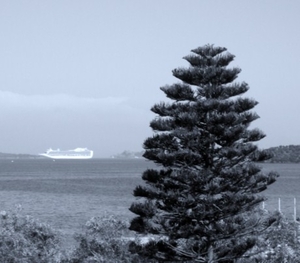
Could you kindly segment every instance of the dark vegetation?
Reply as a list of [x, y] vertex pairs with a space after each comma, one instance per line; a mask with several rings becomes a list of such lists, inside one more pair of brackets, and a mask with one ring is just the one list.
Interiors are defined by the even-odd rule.
[[266, 151], [270, 154], [272, 155], [272, 157], [269, 161], [269, 162], [274, 163], [299, 163], [300, 161], [300, 145], [290, 145], [288, 146], [281, 146], [268, 148]]
[[[105, 213], [102, 217], [93, 218], [87, 222], [82, 233], [75, 234], [76, 245], [67, 251], [63, 249], [61, 234], [50, 227], [49, 225], [42, 223], [31, 217], [23, 215], [21, 211], [11, 212], [0, 211], [0, 262], [5, 263], [115, 263], [143, 263], [145, 262], [154, 263], [162, 262], [157, 260], [147, 260], [137, 254], [129, 253], [132, 240], [140, 244], [146, 243], [132, 234], [128, 229], [129, 221]], [[279, 219], [268, 230], [259, 236], [257, 245], [253, 248], [249, 258], [241, 259], [235, 263], [254, 263], [258, 262], [279, 263], [285, 262], [294, 263], [300, 263], [300, 245], [295, 235], [298, 228], [298, 224], [286, 220], [283, 215], [277, 213], [271, 216]], [[260, 211], [262, 217], [270, 217], [267, 211]], [[205, 261], [193, 261], [196, 262], [207, 262]]]
[[151, 109], [157, 116], [150, 124], [155, 134], [144, 142], [145, 158], [159, 164], [160, 170], [149, 169], [144, 172], [142, 177], [146, 184], [135, 189], [134, 195], [140, 199], [132, 204], [130, 210], [137, 215], [131, 222], [130, 229], [142, 235], [157, 235], [157, 239], [143, 245], [132, 243], [133, 251], [146, 258], [166, 262], [173, 261], [184, 262], [221, 262], [232, 263], [247, 256], [257, 246], [261, 232], [273, 224], [276, 218], [263, 215], [256, 208], [265, 198], [259, 194], [275, 181], [276, 173], [263, 173], [255, 162], [268, 160], [271, 156], [265, 151], [261, 151], [254, 143], [265, 137], [264, 133], [257, 129], [249, 129], [250, 124], [260, 116], [251, 111], [257, 104], [255, 100], [242, 97], [249, 89], [248, 83], [235, 81], [241, 70], [236, 67], [228, 68], [229, 64], [234, 60], [234, 55], [226, 52], [226, 48], [209, 45], [196, 48], [184, 58], [189, 64], [189, 68], [176, 68], [172, 75], [181, 81], [160, 88], [171, 101], [155, 104]]
[[87, 222], [84, 228], [85, 232], [76, 234], [76, 245], [71, 250], [67, 251], [63, 250], [64, 245], [61, 243], [62, 237], [60, 233], [52, 229], [49, 225], [41, 223], [31, 217], [23, 215], [20, 211], [12, 212], [0, 211], [0, 263], [94, 263], [98, 262], [103, 263], [117, 263], [121, 262], [132, 263], [140, 263], [142, 259], [137, 255], [131, 254], [128, 249], [130, 239], [134, 236], [128, 232], [128, 222], [119, 218], [106, 214], [101, 217], [93, 218]]
[[[132, 240], [142, 245], [145, 241], [133, 235], [128, 229], [129, 222], [121, 218], [106, 214], [101, 217], [91, 219], [84, 227], [84, 231], [75, 235], [76, 245], [67, 251], [63, 248], [67, 246], [62, 243], [62, 237], [60, 233], [49, 226], [31, 217], [23, 215], [21, 211], [11, 212], [0, 211], [0, 262], [3, 263], [146, 263], [158, 263], [163, 261], [146, 259], [142, 256], [130, 253]], [[249, 258], [241, 259], [235, 263], [255, 263], [259, 262], [266, 263], [280, 263], [284, 262], [295, 263], [300, 263], [300, 244], [295, 235], [298, 229], [298, 224], [289, 221], [281, 214], [269, 215], [267, 211], [260, 211], [262, 217], [276, 216], [278, 219], [275, 224], [260, 236], [257, 244], [249, 254]], [[149, 240], [154, 239], [154, 237], [149, 236]], [[205, 261], [193, 261], [196, 262], [207, 262]], [[171, 263], [174, 261], [166, 261]]]

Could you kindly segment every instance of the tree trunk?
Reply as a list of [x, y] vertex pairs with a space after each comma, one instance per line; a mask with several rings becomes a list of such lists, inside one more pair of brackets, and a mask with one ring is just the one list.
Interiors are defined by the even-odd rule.
[[208, 249], [208, 263], [214, 263], [214, 254], [213, 247], [211, 244]]

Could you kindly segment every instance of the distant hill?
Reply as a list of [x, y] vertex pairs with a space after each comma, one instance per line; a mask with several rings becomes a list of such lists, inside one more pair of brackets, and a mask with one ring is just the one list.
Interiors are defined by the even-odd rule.
[[272, 147], [265, 150], [273, 155], [273, 157], [267, 162], [276, 163], [300, 163], [300, 145], [289, 145], [287, 146], [282, 146]]
[[144, 152], [144, 151], [137, 152], [125, 151], [127, 150], [123, 151], [122, 153], [116, 154], [112, 156], [111, 157], [111, 158], [122, 159], [129, 159], [144, 158], [143, 156]]

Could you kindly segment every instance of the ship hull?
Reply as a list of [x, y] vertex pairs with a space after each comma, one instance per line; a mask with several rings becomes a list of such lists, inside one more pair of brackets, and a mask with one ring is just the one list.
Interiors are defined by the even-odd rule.
[[77, 148], [73, 150], [64, 151], [56, 150], [52, 150], [51, 148], [46, 152], [38, 155], [53, 159], [91, 159], [93, 156], [93, 151], [91, 151], [86, 148]]
[[53, 159], [90, 159], [93, 157], [91, 156], [53, 156], [45, 154], [39, 154], [42, 156]]

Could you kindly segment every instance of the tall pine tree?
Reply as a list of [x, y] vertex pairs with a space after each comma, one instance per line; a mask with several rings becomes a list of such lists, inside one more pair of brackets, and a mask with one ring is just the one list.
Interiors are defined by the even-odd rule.
[[231, 68], [226, 67], [235, 59], [225, 48], [207, 45], [192, 50], [191, 54], [183, 58], [191, 65], [187, 68], [180, 68], [173, 70], [173, 75], [182, 81], [160, 88], [172, 102], [167, 103], [163, 102], [155, 105], [151, 109], [157, 116], [150, 125], [156, 134], [144, 141], [145, 152], [144, 157], [158, 164], [158, 169], [147, 169], [142, 176], [146, 184], [135, 188], [134, 196], [141, 198], [130, 206], [130, 210], [138, 216], [132, 220], [130, 229], [145, 235], [154, 234], [161, 238], [143, 245], [132, 244], [132, 249], [146, 257], [163, 261], [222, 262], [233, 262], [255, 246], [258, 232], [272, 224], [272, 218], [262, 218], [255, 213], [255, 208], [265, 199], [259, 193], [266, 189], [268, 185], [275, 181], [276, 173], [263, 173], [255, 161], [262, 161], [269, 158], [268, 154], [259, 150], [255, 143], [266, 136], [258, 129], [249, 129], [249, 125], [260, 116], [251, 111], [257, 104], [256, 100], [241, 97], [249, 88], [247, 83], [234, 82], [241, 70], [235, 67]]

